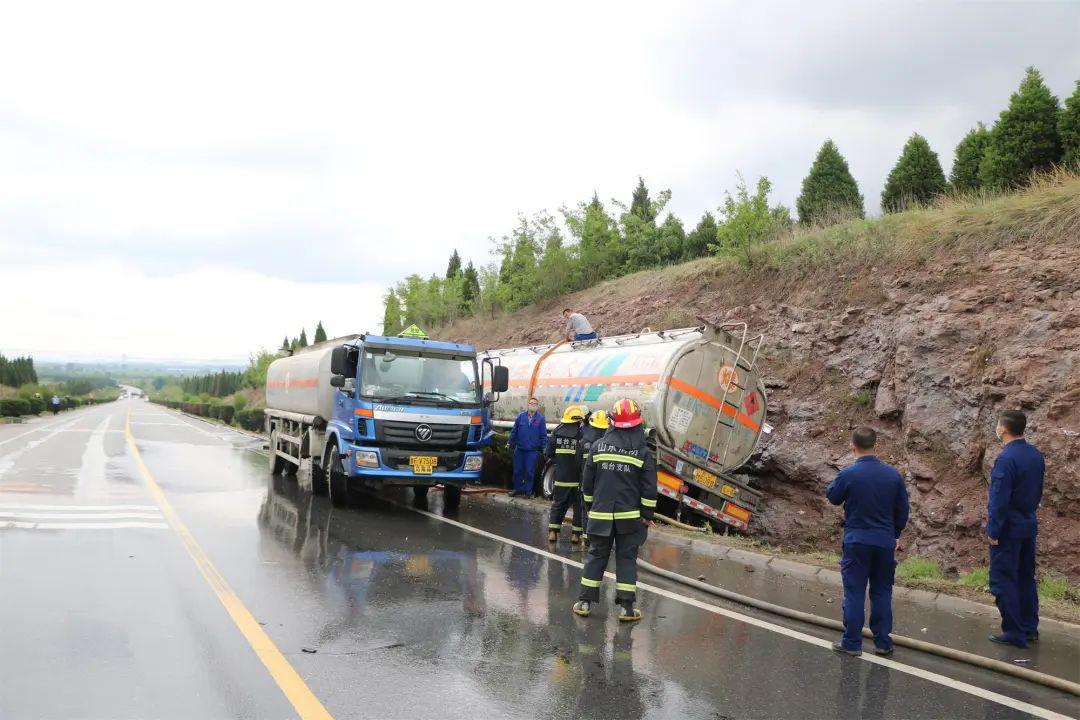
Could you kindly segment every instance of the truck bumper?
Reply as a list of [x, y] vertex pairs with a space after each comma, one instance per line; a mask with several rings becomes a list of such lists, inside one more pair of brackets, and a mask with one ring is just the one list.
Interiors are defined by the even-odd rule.
[[[346, 460], [350, 476], [361, 479], [373, 485], [428, 486], [439, 484], [462, 485], [479, 482], [482, 464], [482, 450], [450, 451], [432, 451], [431, 456], [439, 458], [440, 465], [432, 469], [431, 474], [403, 468], [401, 451], [391, 450], [387, 453], [385, 448], [350, 445], [346, 451]], [[466, 466], [475, 469], [465, 470]]]

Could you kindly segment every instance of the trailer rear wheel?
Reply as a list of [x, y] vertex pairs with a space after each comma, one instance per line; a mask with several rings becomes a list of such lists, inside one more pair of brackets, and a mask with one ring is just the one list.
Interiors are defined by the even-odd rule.
[[326, 471], [328, 479], [328, 488], [330, 500], [334, 507], [348, 507], [349, 501], [348, 476], [345, 474], [340, 455], [336, 446], [332, 446], [327, 455], [327, 466]]
[[278, 475], [283, 473], [286, 465], [290, 464], [283, 458], [277, 454], [278, 442], [278, 431], [275, 429], [270, 432], [269, 447], [269, 468], [272, 475]]

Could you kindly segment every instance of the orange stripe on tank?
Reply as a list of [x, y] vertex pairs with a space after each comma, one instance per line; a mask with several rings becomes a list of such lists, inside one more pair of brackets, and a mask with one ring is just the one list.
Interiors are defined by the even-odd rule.
[[726, 415], [733, 418], [741, 424], [755, 432], [760, 431], [760, 425], [751, 417], [716, 398], [702, 390], [675, 377], [669, 377], [665, 380], [672, 388], [687, 394], [721, 411]]
[[[661, 378], [659, 374], [642, 374], [636, 375], [590, 376], [568, 377], [540, 378], [536, 380], [535, 385], [540, 386], [600, 385], [631, 384], [648, 384], [656, 382]], [[510, 382], [511, 387], [529, 387], [529, 381], [519, 380]]]

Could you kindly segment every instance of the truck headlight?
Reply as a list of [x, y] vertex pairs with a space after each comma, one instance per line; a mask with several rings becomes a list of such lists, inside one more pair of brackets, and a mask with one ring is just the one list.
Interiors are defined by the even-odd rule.
[[380, 464], [377, 452], [373, 451], [355, 451], [354, 454], [355, 463], [357, 466], [364, 467], [376, 468], [380, 466]]
[[483, 461], [482, 455], [474, 455], [466, 457], [464, 465], [464, 471], [469, 472], [473, 472], [481, 470]]

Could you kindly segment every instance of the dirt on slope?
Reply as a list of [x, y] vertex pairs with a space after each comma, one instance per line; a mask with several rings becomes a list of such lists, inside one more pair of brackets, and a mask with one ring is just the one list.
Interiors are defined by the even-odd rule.
[[711, 321], [748, 320], [753, 330], [767, 334], [762, 363], [769, 394], [769, 421], [776, 427], [744, 470], [767, 498], [750, 531], [776, 544], [797, 548], [836, 549], [841, 531], [839, 512], [825, 502], [823, 491], [838, 469], [852, 460], [846, 449], [850, 428], [865, 422], [879, 430], [880, 455], [906, 473], [912, 506], [911, 522], [903, 540], [903, 552], [934, 558], [949, 572], [987, 564], [984, 531], [989, 470], [1000, 447], [993, 435], [996, 413], [1005, 407], [1020, 407], [1029, 414], [1029, 439], [1047, 455], [1047, 477], [1040, 519], [1040, 565], [1075, 581], [1080, 579], [1080, 180], [1074, 178], [1018, 196], [897, 216], [796, 239], [761, 254], [750, 269], [711, 259], [622, 278], [512, 315], [464, 320], [438, 332], [438, 336], [489, 348], [545, 343], [560, 335], [564, 305], [583, 311], [604, 335], [694, 325], [699, 317]]

